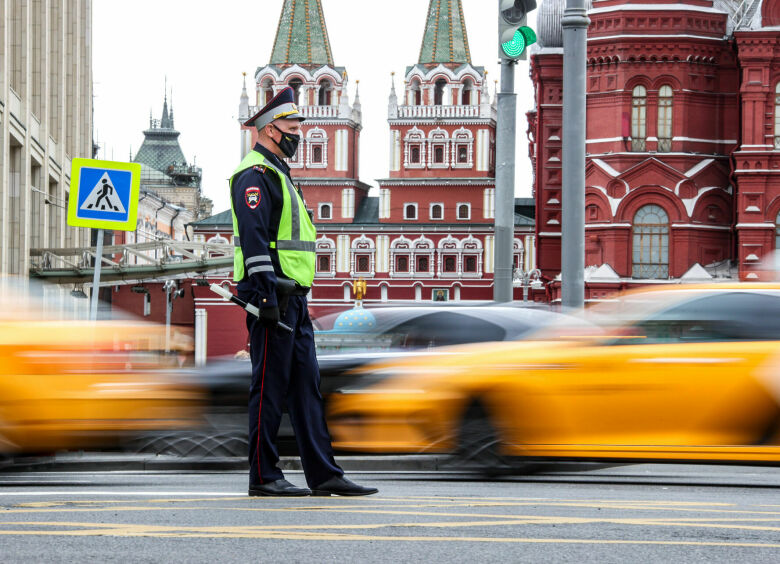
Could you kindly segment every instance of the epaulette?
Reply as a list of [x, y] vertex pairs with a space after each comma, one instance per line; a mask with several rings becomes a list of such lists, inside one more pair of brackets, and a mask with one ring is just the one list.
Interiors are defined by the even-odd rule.
[[266, 170], [267, 167], [259, 165], [257, 165], [253, 167], [253, 170], [262, 173], [260, 174], [265, 174]]

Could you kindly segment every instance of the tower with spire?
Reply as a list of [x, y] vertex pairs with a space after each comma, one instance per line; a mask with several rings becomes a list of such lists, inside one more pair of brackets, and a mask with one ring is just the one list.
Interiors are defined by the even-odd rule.
[[[268, 65], [258, 68], [254, 75], [254, 90], [250, 100], [245, 77], [239, 107], [239, 122], [242, 123], [268, 102], [282, 89], [288, 86], [294, 88], [297, 104], [306, 120], [303, 124], [301, 144], [294, 158], [288, 161], [318, 224], [351, 222], [361, 201], [367, 194], [369, 186], [359, 181], [358, 143], [362, 127], [359, 97], [356, 90], [355, 104], [350, 105], [348, 91], [348, 75], [345, 68], [334, 65], [330, 42], [325, 21], [321, 0], [285, 0]], [[241, 125], [241, 154], [242, 158], [254, 145], [257, 138], [256, 128]]]
[[166, 201], [189, 210], [197, 218], [208, 217], [213, 209], [211, 200], [202, 196], [201, 186], [202, 170], [193, 164], [188, 164], [178, 140], [180, 132], [175, 129], [172, 98], [169, 104], [166, 82], [166, 90], [160, 119], [154, 119], [150, 111], [149, 128], [144, 131], [144, 141], [135, 156], [130, 159], [142, 165], [141, 185], [143, 190], [152, 192]]
[[409, 244], [392, 239], [387, 242], [390, 250], [386, 264], [378, 264], [377, 270], [386, 270], [391, 279], [416, 279], [422, 282], [415, 291], [415, 299], [430, 300], [441, 288], [450, 299], [491, 299], [489, 288], [492, 283], [492, 251], [495, 191], [494, 157], [496, 109], [490, 100], [487, 73], [483, 67], [473, 65], [461, 0], [430, 0], [418, 61], [406, 69], [402, 89], [398, 93], [393, 75], [388, 107], [388, 120], [390, 128], [389, 177], [379, 181], [378, 222], [393, 226]]

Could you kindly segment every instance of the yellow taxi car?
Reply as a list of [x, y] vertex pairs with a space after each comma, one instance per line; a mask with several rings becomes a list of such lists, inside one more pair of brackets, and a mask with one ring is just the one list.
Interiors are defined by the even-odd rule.
[[358, 385], [343, 390], [331, 398], [328, 418], [336, 449], [392, 453], [454, 453], [461, 464], [489, 470], [515, 459], [588, 459], [727, 462], [780, 464], [780, 285], [732, 284], [678, 285], [628, 293], [617, 300], [588, 307], [585, 314], [593, 329], [570, 331], [558, 327], [530, 340], [438, 348], [427, 354], [365, 367]]
[[[11, 455], [54, 452], [58, 450], [112, 447], [129, 437], [151, 431], [193, 427], [199, 421], [204, 393], [185, 381], [167, 366], [170, 355], [164, 355], [166, 327], [128, 319], [112, 321], [86, 321], [56, 307], [49, 311], [36, 299], [4, 289], [0, 298], [0, 454]], [[173, 348], [182, 348], [181, 340], [169, 340]]]

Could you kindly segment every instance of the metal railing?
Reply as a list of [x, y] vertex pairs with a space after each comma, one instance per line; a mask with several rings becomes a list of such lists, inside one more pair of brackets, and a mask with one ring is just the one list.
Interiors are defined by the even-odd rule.
[[[104, 246], [101, 261], [101, 281], [133, 280], [157, 277], [162, 275], [189, 272], [198, 272], [233, 267], [233, 246], [225, 243], [217, 243], [165, 240], [141, 243]], [[72, 248], [30, 249], [30, 277], [50, 280], [57, 283], [84, 282], [91, 280], [97, 255], [94, 247]]]

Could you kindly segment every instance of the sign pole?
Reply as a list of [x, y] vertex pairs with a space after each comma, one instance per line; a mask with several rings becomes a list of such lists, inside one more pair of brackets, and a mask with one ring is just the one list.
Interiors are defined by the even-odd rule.
[[97, 310], [99, 290], [100, 273], [102, 264], [102, 259], [104, 236], [104, 229], [98, 229], [97, 234], [96, 253], [91, 300], [91, 313], [90, 317], [92, 321], [97, 321]]

